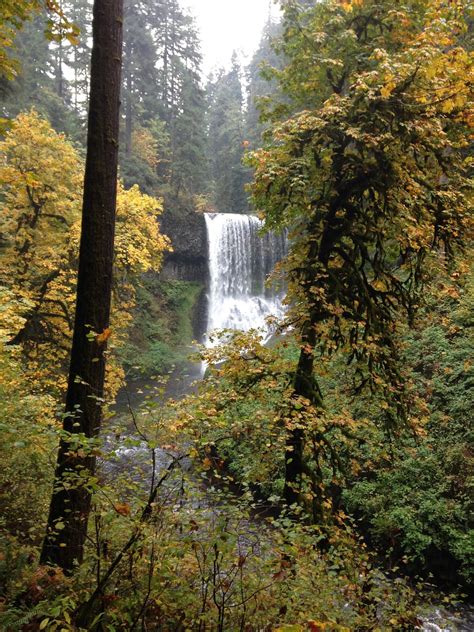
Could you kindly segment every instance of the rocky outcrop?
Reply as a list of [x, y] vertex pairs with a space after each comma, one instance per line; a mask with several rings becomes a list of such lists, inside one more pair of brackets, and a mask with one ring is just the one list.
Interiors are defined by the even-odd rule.
[[208, 279], [208, 249], [206, 225], [204, 216], [192, 210], [184, 209], [172, 209], [164, 212], [161, 222], [161, 231], [171, 239], [173, 252], [167, 253], [161, 274], [162, 278], [169, 280], [180, 280], [197, 282], [207, 287]]

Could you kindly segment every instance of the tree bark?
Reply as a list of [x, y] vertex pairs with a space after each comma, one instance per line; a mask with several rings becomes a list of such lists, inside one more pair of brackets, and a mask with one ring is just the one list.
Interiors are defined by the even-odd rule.
[[[95, 0], [93, 14], [93, 39], [87, 149], [77, 293], [76, 311], [64, 423], [64, 435], [60, 443], [47, 528], [40, 562], [57, 565], [69, 573], [82, 561], [91, 504], [90, 480], [95, 470], [95, 456], [86, 441], [98, 435], [101, 423], [105, 373], [105, 355], [110, 313], [116, 206], [121, 65], [122, 45], [123, 0]], [[86, 437], [85, 445], [79, 450], [74, 440], [80, 432]]]
[[[286, 442], [284, 500], [290, 506], [299, 503], [300, 497], [299, 489], [301, 485], [301, 480], [304, 470], [304, 462], [303, 457], [305, 433], [305, 429], [296, 427], [288, 430]], [[302, 345], [293, 385], [293, 398], [303, 397], [313, 403], [315, 399], [315, 387], [313, 373], [314, 358], [312, 349], [314, 348], [316, 338], [314, 324], [310, 321], [306, 326], [302, 338]]]
[[[313, 496], [312, 507], [313, 519], [316, 523], [321, 520], [323, 515], [322, 503], [323, 499], [321, 486], [322, 480], [320, 473], [310, 472], [305, 465], [304, 452], [306, 433], [306, 429], [302, 427], [296, 427], [288, 430], [286, 439], [284, 500], [289, 506], [300, 503], [301, 497], [300, 490], [304, 472], [309, 473], [312, 480], [312, 491]], [[300, 354], [293, 385], [293, 396], [295, 400], [301, 397], [322, 408], [323, 404], [322, 394], [314, 374], [314, 350], [317, 341], [316, 327], [319, 322], [325, 318], [324, 314], [311, 310], [302, 330]], [[334, 223], [336, 219], [336, 213], [342, 198], [338, 196], [329, 211], [325, 224], [325, 228], [320, 240], [312, 242], [308, 250], [308, 266], [301, 281], [305, 287], [309, 288], [308, 300], [311, 304], [311, 288], [314, 281], [314, 263], [317, 262], [323, 269], [327, 269], [330, 255], [336, 239], [339, 235], [339, 230]], [[310, 223], [309, 234], [315, 232], [314, 228]]]
[[132, 68], [132, 52], [131, 35], [130, 33], [125, 45], [125, 72], [126, 70], [125, 93], [125, 153], [127, 157], [131, 157], [132, 149], [133, 115], [133, 91]]

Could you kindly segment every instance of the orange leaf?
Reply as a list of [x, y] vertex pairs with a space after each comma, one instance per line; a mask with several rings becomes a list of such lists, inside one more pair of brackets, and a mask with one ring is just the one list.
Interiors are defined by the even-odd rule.
[[107, 341], [110, 337], [112, 333], [112, 331], [110, 328], [106, 328], [102, 333], [96, 336], [96, 340], [98, 344], [103, 344], [107, 342]]
[[131, 509], [129, 504], [125, 503], [119, 503], [115, 504], [115, 511], [121, 515], [126, 516], [130, 515]]

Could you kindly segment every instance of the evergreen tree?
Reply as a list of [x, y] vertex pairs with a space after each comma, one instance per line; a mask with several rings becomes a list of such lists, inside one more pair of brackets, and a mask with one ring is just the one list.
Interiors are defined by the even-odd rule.
[[69, 46], [67, 50], [67, 63], [73, 76], [68, 80], [72, 96], [72, 105], [77, 115], [84, 116], [87, 109], [89, 86], [90, 62], [91, 51], [90, 47], [92, 16], [92, 6], [90, 0], [69, 0], [64, 9], [71, 20], [79, 29], [79, 33], [77, 41], [73, 46]]
[[[20, 112], [28, 110], [33, 107], [48, 118], [56, 130], [65, 132], [74, 139], [82, 138], [82, 121], [73, 111], [71, 105], [71, 94], [68, 83], [64, 80], [60, 95], [58, 88], [59, 76], [64, 76], [64, 67], [59, 74], [58, 67], [58, 55], [59, 45], [51, 43], [45, 36], [45, 31], [48, 27], [49, 18], [47, 11], [43, 9], [31, 20], [26, 22], [21, 30], [17, 33], [12, 54], [17, 59], [20, 70], [17, 76], [8, 83], [0, 103], [2, 116], [9, 119], [16, 117]], [[62, 47], [61, 66], [66, 65], [66, 55], [64, 50], [71, 51], [75, 48], [69, 43], [63, 43]]]
[[200, 86], [198, 77], [192, 70], [184, 70], [183, 75], [183, 84], [181, 90], [181, 101], [178, 114], [172, 125], [172, 162], [171, 185], [173, 194], [178, 196], [182, 190], [191, 195], [197, 194], [206, 191], [208, 178], [208, 166], [206, 150], [206, 105], [204, 92]]
[[245, 186], [247, 179], [247, 171], [242, 162], [245, 147], [243, 131], [244, 127], [243, 97], [239, 66], [235, 53], [232, 59], [232, 66], [230, 71], [226, 73], [222, 71], [215, 81], [209, 87], [209, 142], [210, 160], [214, 192], [214, 203], [218, 211], [240, 213], [248, 211], [248, 203], [245, 191]]
[[[184, 14], [176, 0], [143, 0], [137, 3], [128, 0], [126, 4], [124, 47], [124, 71], [122, 93], [125, 106], [124, 135], [124, 150], [121, 157], [121, 172], [127, 186], [137, 182], [147, 192], [170, 191], [173, 195], [180, 194], [192, 195], [201, 191], [205, 188], [205, 112], [206, 106], [199, 80], [201, 60], [198, 35], [192, 18]], [[145, 160], [139, 149], [140, 143], [134, 145], [134, 129], [142, 139], [148, 134], [150, 147], [156, 147], [157, 153], [154, 160]]]
[[124, 60], [122, 94], [125, 118], [124, 141], [125, 154], [129, 158], [132, 148], [132, 136], [134, 123], [150, 117], [150, 113], [146, 113], [144, 103], [156, 100], [158, 95], [157, 85], [156, 52], [149, 22], [149, 16], [151, 9], [151, 0], [143, 0], [136, 2], [132, 0], [126, 0], [124, 7]]
[[278, 83], [275, 79], [273, 69], [280, 68], [282, 64], [282, 59], [275, 50], [276, 42], [282, 34], [282, 25], [269, 18], [264, 28], [259, 46], [246, 70], [248, 86], [246, 121], [246, 139], [254, 149], [260, 145], [262, 133], [268, 126], [261, 122], [261, 109], [265, 102], [278, 88]]
[[[197, 30], [192, 17], [184, 13], [177, 0], [124, 0], [124, 61], [122, 85], [122, 101], [124, 105], [122, 125], [121, 175], [127, 187], [139, 184], [143, 191], [191, 195], [202, 192], [207, 186], [205, 149], [206, 123], [206, 104], [200, 82], [201, 60]], [[15, 55], [21, 62], [22, 71], [16, 80], [2, 83], [2, 117], [11, 118], [33, 106], [50, 120], [56, 130], [65, 132], [74, 139], [84, 142], [84, 119], [87, 108], [90, 53], [90, 0], [66, 0], [61, 7], [79, 29], [78, 38], [45, 38], [44, 34], [48, 27], [49, 15], [45, 8], [16, 35]]]
[[64, 39], [74, 43], [77, 36], [77, 27], [68, 20], [62, 10], [61, 3], [48, 0], [2, 0], [0, 7], [0, 80], [13, 79], [18, 69], [18, 62], [11, 54], [15, 41], [15, 35], [30, 19], [39, 13], [48, 16], [45, 26], [44, 34], [47, 38], [58, 42]]
[[65, 434], [60, 444], [55, 475], [55, 482], [41, 558], [42, 563], [52, 563], [70, 573], [82, 560], [91, 503], [90, 479], [95, 470], [95, 457], [87, 443], [82, 451], [77, 449], [77, 434], [91, 440], [98, 435], [101, 423], [105, 376], [105, 362], [111, 304], [117, 186], [120, 86], [122, 46], [123, 0], [94, 0], [93, 40], [87, 152], [83, 204], [76, 309], [65, 416], [63, 426]]

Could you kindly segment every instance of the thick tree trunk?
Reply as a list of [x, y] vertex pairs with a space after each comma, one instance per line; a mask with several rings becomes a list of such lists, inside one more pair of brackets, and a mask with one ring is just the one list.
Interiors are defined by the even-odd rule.
[[87, 150], [77, 294], [77, 301], [64, 425], [65, 434], [60, 444], [47, 529], [40, 562], [58, 565], [69, 573], [82, 559], [92, 495], [88, 485], [95, 469], [95, 456], [86, 446], [80, 451], [70, 435], [81, 433], [87, 438], [96, 437], [100, 429], [105, 373], [105, 351], [110, 312], [116, 204], [122, 33], [123, 0], [94, 0], [93, 40]]
[[132, 69], [132, 45], [130, 41], [131, 35], [129, 35], [129, 41], [126, 42], [125, 49], [125, 59], [126, 63], [125, 67], [126, 71], [125, 102], [125, 153], [128, 158], [131, 155], [132, 151], [133, 114], [132, 94], [133, 90]]

